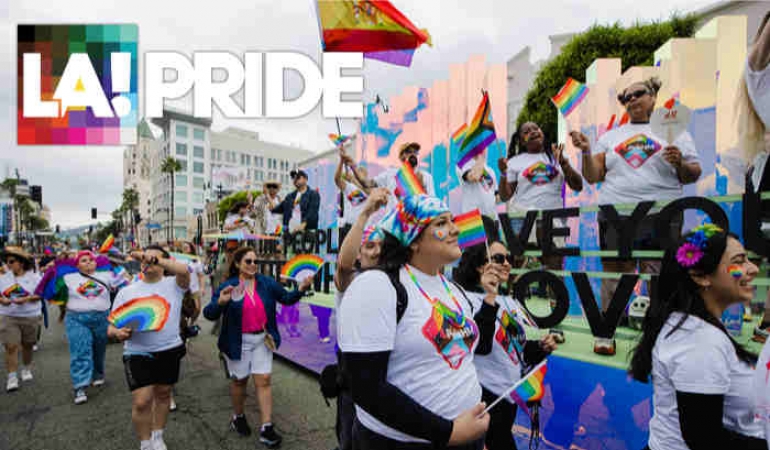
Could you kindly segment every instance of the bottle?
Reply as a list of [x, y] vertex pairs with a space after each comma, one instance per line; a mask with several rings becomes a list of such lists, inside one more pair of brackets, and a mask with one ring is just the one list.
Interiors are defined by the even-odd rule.
[[736, 304], [732, 305], [725, 310], [722, 316], [722, 321], [725, 327], [730, 334], [735, 337], [740, 336], [742, 331], [744, 310], [744, 306], [741, 302]]

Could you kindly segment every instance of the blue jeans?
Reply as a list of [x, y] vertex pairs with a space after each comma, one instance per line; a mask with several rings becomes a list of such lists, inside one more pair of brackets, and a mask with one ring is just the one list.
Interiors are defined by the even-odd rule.
[[86, 388], [93, 380], [103, 379], [105, 370], [105, 357], [107, 341], [108, 315], [110, 311], [77, 312], [67, 311], [65, 318], [65, 324], [70, 354], [70, 373], [74, 389]]

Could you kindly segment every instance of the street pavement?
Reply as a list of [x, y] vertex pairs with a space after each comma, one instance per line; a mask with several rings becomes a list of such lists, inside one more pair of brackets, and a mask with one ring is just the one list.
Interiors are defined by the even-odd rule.
[[[139, 449], [139, 443], [133, 431], [131, 420], [130, 393], [126, 385], [121, 358], [122, 344], [109, 344], [107, 350], [106, 385], [88, 390], [88, 403], [74, 406], [69, 373], [69, 358], [63, 325], [57, 322], [58, 311], [52, 311], [52, 322], [44, 334], [40, 350], [34, 354], [34, 380], [23, 384], [17, 392], [5, 393], [6, 373], [4, 363], [0, 360], [0, 450], [70, 450], [93, 449], [106, 450]], [[209, 333], [211, 323], [201, 318], [200, 323], [204, 329], [192, 340], [182, 364], [182, 373], [174, 395], [179, 409], [171, 414], [164, 436], [168, 449], [233, 450], [263, 448], [254, 432], [250, 438], [242, 438], [227, 428], [232, 413], [227, 381], [219, 361], [215, 337]], [[326, 406], [315, 378], [287, 363], [276, 359], [273, 366], [273, 391], [274, 403], [273, 422], [284, 439], [281, 449], [330, 450], [337, 446], [334, 431], [335, 409]], [[250, 382], [246, 410], [247, 418], [255, 432], [259, 416], [254, 389]]]

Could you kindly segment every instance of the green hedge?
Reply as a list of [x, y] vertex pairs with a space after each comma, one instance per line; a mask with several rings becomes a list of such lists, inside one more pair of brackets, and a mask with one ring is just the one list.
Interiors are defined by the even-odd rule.
[[[225, 217], [226, 217], [228, 212], [233, 205], [239, 202], [247, 202], [247, 191], [240, 191], [223, 198], [219, 203], [218, 208], [218, 215], [220, 221], [224, 221]], [[254, 190], [252, 193], [253, 198], [256, 199], [261, 193], [261, 191]]]
[[[624, 28], [619, 24], [609, 25], [595, 25], [585, 32], [575, 36], [562, 49], [562, 53], [543, 66], [537, 75], [532, 87], [527, 93], [524, 105], [517, 119], [517, 127], [528, 121], [533, 121], [539, 124], [550, 142], [556, 142], [558, 126], [557, 110], [550, 100], [564, 84], [569, 76], [585, 83], [585, 70], [598, 58], [620, 58], [622, 62], [622, 70], [635, 66], [653, 66], [654, 52], [671, 38], [693, 37], [699, 17], [693, 14], [686, 16], [673, 16], [669, 21], [644, 24], [637, 24], [629, 28]], [[511, 135], [516, 130], [510, 130]]]

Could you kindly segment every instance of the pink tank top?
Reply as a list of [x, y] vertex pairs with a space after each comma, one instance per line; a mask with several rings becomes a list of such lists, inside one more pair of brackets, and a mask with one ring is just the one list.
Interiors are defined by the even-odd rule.
[[242, 326], [242, 333], [253, 333], [264, 329], [267, 322], [267, 318], [262, 300], [256, 289], [256, 282], [253, 293], [253, 294], [246, 291], [244, 297], [243, 303]]

